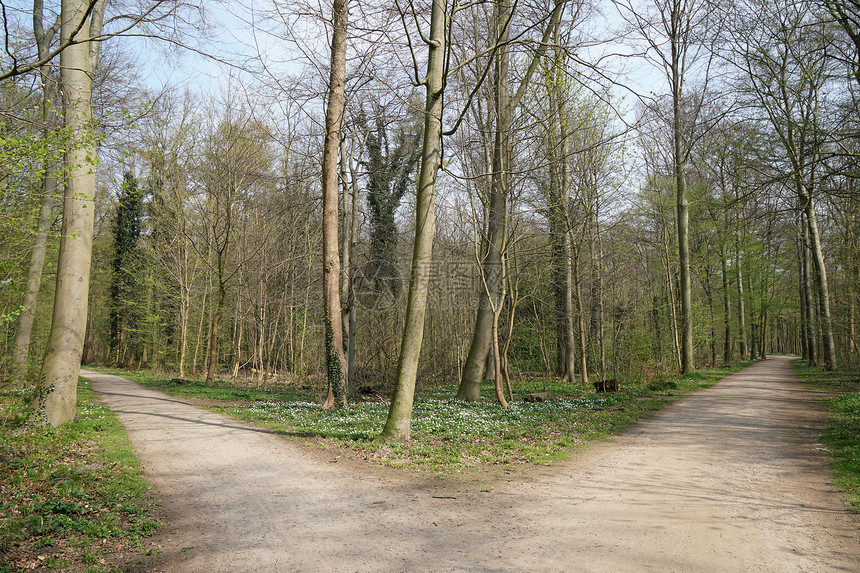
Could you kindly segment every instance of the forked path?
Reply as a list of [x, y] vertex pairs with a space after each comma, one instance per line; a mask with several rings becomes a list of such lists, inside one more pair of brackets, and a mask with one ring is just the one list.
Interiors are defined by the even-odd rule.
[[416, 571], [533, 572], [645, 571], [666, 572], [809, 572], [860, 571], [860, 520], [846, 508], [833, 483], [816, 433], [822, 419], [813, 393], [804, 390], [791, 372], [789, 358], [769, 358], [725, 379], [713, 388], [685, 398], [624, 435], [599, 444], [568, 462], [486, 483], [432, 483], [400, 473], [336, 459], [335, 454], [310, 452], [270, 433], [188, 405], [115, 376], [85, 372], [104, 403], [116, 412], [127, 428], [148, 477], [161, 493], [170, 529], [160, 537], [165, 551], [140, 570], [178, 572], [389, 572]]

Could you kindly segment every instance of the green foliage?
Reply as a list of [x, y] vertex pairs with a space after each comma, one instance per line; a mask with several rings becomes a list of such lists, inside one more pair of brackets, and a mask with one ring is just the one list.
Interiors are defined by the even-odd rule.
[[836, 480], [846, 494], [848, 503], [860, 511], [860, 375], [856, 372], [825, 372], [809, 366], [805, 361], [796, 361], [795, 370], [804, 381], [816, 388], [830, 392], [838, 392], [842, 395], [826, 399], [822, 402], [830, 412], [822, 438], [830, 453], [832, 461], [831, 465], [836, 475]]
[[119, 363], [124, 362], [123, 358], [137, 358], [141, 350], [138, 331], [142, 318], [141, 290], [142, 282], [141, 274], [143, 263], [142, 254], [138, 244], [141, 235], [144, 211], [144, 194], [133, 174], [126, 172], [121, 187], [113, 228], [114, 250], [110, 294], [110, 337], [111, 353], [115, 361]]
[[326, 359], [327, 379], [328, 383], [332, 389], [334, 397], [334, 407], [338, 408], [346, 405], [346, 397], [344, 380], [344, 376], [341, 363], [333, 342], [333, 334], [330, 320], [326, 320], [325, 344], [326, 350]]
[[75, 421], [58, 428], [23, 425], [23, 404], [28, 398], [24, 392], [0, 392], [0, 422], [3, 426], [0, 436], [0, 513], [6, 518], [0, 522], [0, 561], [13, 562], [22, 567], [29, 566], [37, 555], [44, 555], [58, 568], [79, 560], [87, 563], [78, 550], [83, 547], [90, 548], [82, 555], [103, 556], [123, 545], [140, 545], [142, 538], [153, 534], [159, 524], [149, 515], [148, 488], [123, 428], [112, 412], [97, 403], [87, 381], [81, 379], [78, 395], [78, 415]]
[[381, 108], [376, 108], [374, 127], [370, 128], [363, 110], [358, 114], [357, 123], [367, 133], [365, 146], [368, 158], [364, 165], [368, 172], [367, 202], [370, 210], [370, 249], [368, 265], [365, 271], [366, 276], [372, 283], [376, 293], [389, 294], [395, 299], [399, 293], [401, 281], [397, 280], [397, 227], [395, 221], [395, 214], [409, 185], [413, 180], [420, 155], [422, 126], [421, 116], [413, 112], [410, 116], [391, 122]]

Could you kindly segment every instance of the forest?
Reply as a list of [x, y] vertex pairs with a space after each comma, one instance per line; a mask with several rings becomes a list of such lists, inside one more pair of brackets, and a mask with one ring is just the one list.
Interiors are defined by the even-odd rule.
[[860, 115], [860, 7], [846, 0], [494, 0], [433, 0], [219, 3], [199, 7], [177, 0], [3, 2], [5, 45], [0, 61], [0, 374], [5, 382], [35, 389], [34, 414], [57, 426], [75, 417], [75, 391], [80, 363], [167, 372], [181, 380], [242, 379], [261, 386], [272, 383], [310, 385], [329, 409], [346, 407], [363, 388], [392, 397], [383, 439], [407, 441], [415, 392], [442, 383], [453, 385], [460, 401], [491, 397], [506, 407], [514, 385], [536, 376], [605, 387], [780, 353], [798, 355], [825, 370], [860, 369], [856, 330], [860, 284]]

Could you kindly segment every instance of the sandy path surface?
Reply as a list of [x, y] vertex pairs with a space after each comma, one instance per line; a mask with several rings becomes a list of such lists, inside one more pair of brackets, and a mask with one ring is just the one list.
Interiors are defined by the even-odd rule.
[[333, 453], [311, 452], [280, 438], [114, 376], [85, 372], [104, 403], [117, 412], [126, 427], [149, 478], [162, 494], [170, 530], [159, 538], [165, 551], [139, 570], [175, 572], [285, 572], [468, 571], [479, 572], [572, 571], [807, 572], [860, 571], [860, 518], [848, 512], [832, 481], [816, 434], [821, 418], [813, 393], [804, 391], [792, 374], [788, 358], [771, 358], [724, 379], [719, 385], [670, 406], [625, 435], [597, 445], [571, 461], [482, 483], [434, 483], [406, 474], [336, 459]]

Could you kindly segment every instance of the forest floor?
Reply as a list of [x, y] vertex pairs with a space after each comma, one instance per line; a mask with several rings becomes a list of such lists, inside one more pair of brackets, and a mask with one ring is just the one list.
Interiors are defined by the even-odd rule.
[[789, 358], [773, 357], [723, 379], [718, 385], [675, 402], [623, 435], [597, 444], [568, 461], [515, 472], [502, 467], [481, 475], [435, 479], [307, 448], [269, 432], [184, 403], [116, 376], [83, 371], [102, 400], [124, 423], [147, 476], [160, 491], [166, 528], [154, 539], [163, 551], [136, 565], [138, 571], [351, 571], [661, 571], [856, 571], [860, 556], [860, 518], [849, 510], [832, 481], [824, 449], [818, 442], [823, 414], [817, 405], [818, 393], [805, 389], [792, 372]]

